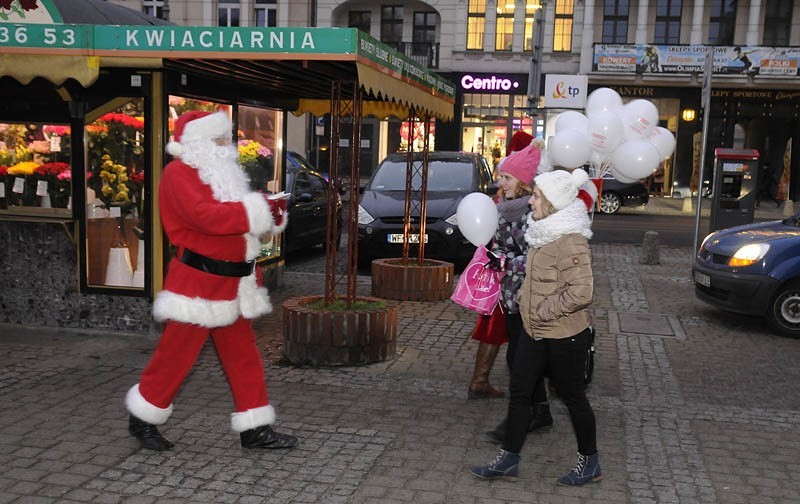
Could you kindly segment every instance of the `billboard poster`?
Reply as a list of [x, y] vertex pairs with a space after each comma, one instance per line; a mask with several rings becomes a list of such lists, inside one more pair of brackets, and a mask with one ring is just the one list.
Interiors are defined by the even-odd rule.
[[[668, 74], [685, 73], [703, 73], [706, 46], [648, 45], [638, 44], [626, 45], [598, 44], [594, 47], [593, 70], [597, 72], [622, 73], [664, 73]], [[797, 76], [800, 65], [800, 48], [789, 47], [741, 46], [713, 47], [713, 73], [769, 76]]]

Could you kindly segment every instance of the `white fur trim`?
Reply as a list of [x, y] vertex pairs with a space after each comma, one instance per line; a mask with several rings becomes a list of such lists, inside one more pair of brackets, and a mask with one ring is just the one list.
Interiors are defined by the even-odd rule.
[[241, 412], [236, 412], [231, 414], [231, 424], [232, 430], [239, 433], [262, 426], [274, 424], [276, 418], [275, 409], [270, 405], [255, 408]]
[[572, 204], [540, 220], [534, 220], [532, 214], [528, 214], [527, 228], [525, 235], [526, 242], [532, 247], [538, 248], [556, 240], [562, 236], [569, 234], [580, 234], [588, 239], [592, 238], [591, 223], [587, 214], [585, 204], [580, 200], [575, 199]]
[[246, 241], [246, 260], [253, 260], [257, 258], [261, 255], [261, 241], [259, 236], [253, 235], [249, 233], [245, 233], [244, 237]]
[[135, 384], [128, 392], [125, 401], [127, 410], [133, 415], [142, 420], [148, 423], [156, 425], [161, 425], [165, 423], [171, 415], [173, 410], [172, 404], [167, 408], [160, 408], [147, 401], [141, 394], [139, 390], [139, 384]]
[[253, 319], [272, 312], [273, 308], [270, 302], [267, 288], [257, 286], [255, 274], [240, 279], [238, 290], [238, 297], [241, 313], [244, 318]]
[[229, 326], [236, 321], [240, 314], [238, 300], [222, 301], [212, 301], [199, 298], [192, 298], [168, 291], [160, 291], [153, 304], [153, 315], [156, 321], [161, 322], [168, 320], [198, 325], [209, 328]]
[[588, 193], [595, 202], [598, 196], [597, 186], [591, 181], [589, 181], [580, 186], [580, 189]]
[[217, 112], [200, 118], [189, 121], [185, 126], [180, 139], [181, 144], [199, 140], [204, 140], [217, 138], [226, 136], [230, 137], [232, 129], [231, 122], [226, 112]]
[[179, 143], [174, 141], [170, 141], [166, 146], [166, 152], [174, 157], [179, 157], [183, 152], [183, 146]]
[[251, 234], [258, 236], [264, 234], [272, 229], [274, 222], [267, 201], [262, 193], [252, 192], [247, 194], [241, 199], [245, 207], [247, 215]]

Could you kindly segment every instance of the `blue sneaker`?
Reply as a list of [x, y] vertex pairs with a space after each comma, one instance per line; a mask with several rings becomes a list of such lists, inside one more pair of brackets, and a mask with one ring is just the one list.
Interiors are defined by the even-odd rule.
[[576, 466], [566, 475], [558, 478], [557, 483], [563, 486], [579, 486], [588, 483], [598, 481], [602, 479], [601, 470], [599, 464], [599, 454], [596, 452], [595, 454], [586, 456], [578, 453], [578, 461]]
[[487, 465], [471, 467], [467, 471], [479, 478], [487, 479], [506, 478], [516, 478], [518, 475], [518, 465], [520, 458], [519, 454], [512, 453], [502, 449], [493, 461]]

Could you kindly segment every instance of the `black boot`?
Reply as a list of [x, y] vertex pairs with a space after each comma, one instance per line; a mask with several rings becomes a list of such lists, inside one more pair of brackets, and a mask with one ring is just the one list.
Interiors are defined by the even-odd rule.
[[164, 451], [173, 448], [174, 444], [163, 437], [156, 426], [138, 418], [130, 414], [129, 421], [129, 433], [139, 441], [142, 448], [157, 451]]
[[504, 418], [495, 428], [494, 430], [486, 432], [485, 435], [488, 441], [494, 444], [502, 444], [504, 440], [506, 434], [507, 428], [507, 418]]
[[279, 433], [273, 430], [269, 425], [263, 426], [248, 430], [240, 433], [241, 444], [244, 448], [253, 449], [263, 448], [264, 449], [284, 449], [293, 448], [299, 440], [293, 436]]
[[542, 403], [534, 403], [532, 410], [532, 416], [528, 428], [528, 432], [532, 432], [540, 428], [552, 426], [553, 422], [553, 419], [550, 412], [549, 403], [544, 402]]

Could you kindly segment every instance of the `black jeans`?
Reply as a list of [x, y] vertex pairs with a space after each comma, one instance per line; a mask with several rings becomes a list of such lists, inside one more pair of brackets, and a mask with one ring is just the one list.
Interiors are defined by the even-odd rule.
[[[518, 343], [521, 337], [530, 338], [523, 332], [523, 325], [520, 313], [506, 313], [506, 322], [509, 341], [507, 346], [506, 359], [509, 370], [513, 369], [513, 363]], [[544, 379], [545, 374], [537, 382], [534, 388], [532, 396], [532, 403], [546, 403], [548, 401]]]
[[557, 387], [559, 395], [567, 406], [578, 444], [578, 452], [587, 456], [596, 453], [596, 426], [594, 413], [586, 396], [583, 375], [586, 352], [590, 344], [589, 328], [573, 336], [562, 339], [548, 339], [534, 340], [523, 329], [518, 339], [511, 372], [510, 399], [506, 437], [503, 444], [504, 449], [513, 453], [519, 453], [525, 441], [531, 413], [531, 399], [534, 389], [548, 368]]

